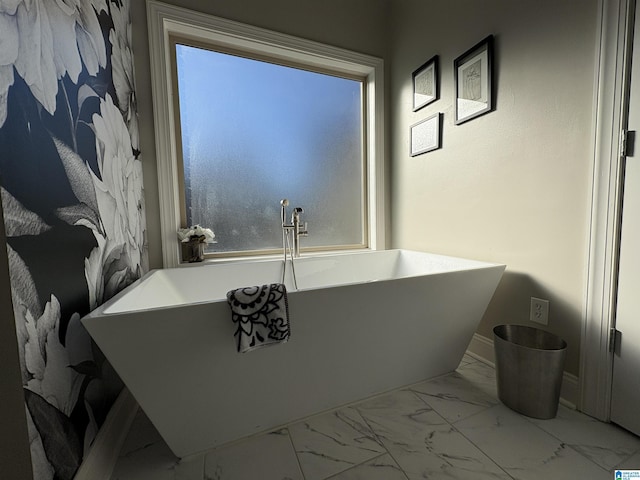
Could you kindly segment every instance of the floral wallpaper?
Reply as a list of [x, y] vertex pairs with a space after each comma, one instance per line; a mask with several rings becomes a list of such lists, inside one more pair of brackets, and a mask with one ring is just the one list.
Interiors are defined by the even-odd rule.
[[79, 322], [81, 317], [139, 277], [147, 270], [144, 205], [134, 83], [129, 0], [0, 0], [0, 191], [4, 215], [12, 294], [35, 480], [72, 479], [122, 386], [120, 381]]

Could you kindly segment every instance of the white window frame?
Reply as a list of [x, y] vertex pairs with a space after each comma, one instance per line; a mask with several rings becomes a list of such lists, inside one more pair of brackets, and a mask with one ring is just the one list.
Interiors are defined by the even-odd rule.
[[160, 200], [160, 216], [163, 263], [164, 268], [179, 266], [181, 259], [181, 250], [176, 235], [177, 229], [181, 227], [179, 167], [175, 122], [176, 116], [172, 85], [173, 77], [171, 58], [171, 37], [177, 37], [210, 42], [225, 48], [231, 48], [252, 54], [303, 64], [320, 69], [328, 69], [348, 75], [363, 76], [366, 90], [365, 120], [366, 156], [367, 175], [366, 184], [368, 217], [366, 221], [368, 248], [374, 250], [386, 249], [385, 228], [384, 101], [383, 59], [378, 58], [259, 28], [151, 0], [147, 0], [147, 14], [149, 37], [159, 194]]

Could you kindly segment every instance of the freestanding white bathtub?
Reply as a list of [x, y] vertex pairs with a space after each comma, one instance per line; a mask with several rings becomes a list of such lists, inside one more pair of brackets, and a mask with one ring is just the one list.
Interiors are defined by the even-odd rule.
[[225, 292], [238, 287], [280, 282], [283, 260], [263, 260], [204, 265], [152, 271], [84, 318], [84, 325], [174, 453], [180, 457], [197, 453], [230, 441], [383, 392], [452, 371], [460, 361], [504, 271], [505, 266], [404, 250], [390, 250], [296, 258], [297, 292], [287, 275], [291, 336], [288, 342], [241, 354], [236, 352], [235, 330]]

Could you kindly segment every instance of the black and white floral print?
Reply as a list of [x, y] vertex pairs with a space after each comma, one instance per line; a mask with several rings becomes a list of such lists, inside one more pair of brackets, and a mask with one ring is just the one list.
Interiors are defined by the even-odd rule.
[[287, 290], [284, 284], [270, 284], [261, 286], [243, 287], [227, 292], [227, 300], [231, 310], [233, 321], [236, 325], [237, 352], [244, 353], [268, 345], [287, 342], [290, 336], [290, 331]]
[[144, 205], [133, 70], [129, 0], [0, 0], [0, 189], [4, 216], [12, 293], [34, 475], [39, 480], [71, 480], [122, 386], [120, 381], [79, 322], [82, 317], [147, 271]]

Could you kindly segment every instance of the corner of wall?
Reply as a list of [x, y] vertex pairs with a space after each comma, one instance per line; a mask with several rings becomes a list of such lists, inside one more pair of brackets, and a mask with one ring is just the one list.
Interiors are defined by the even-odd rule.
[[20, 367], [12, 302], [8, 268], [7, 252], [3, 213], [0, 201], [0, 320], [0, 366], [0, 406], [0, 423], [2, 430], [0, 437], [0, 468], [3, 478], [11, 478], [15, 480], [31, 480], [33, 477], [23, 393], [21, 388]]

